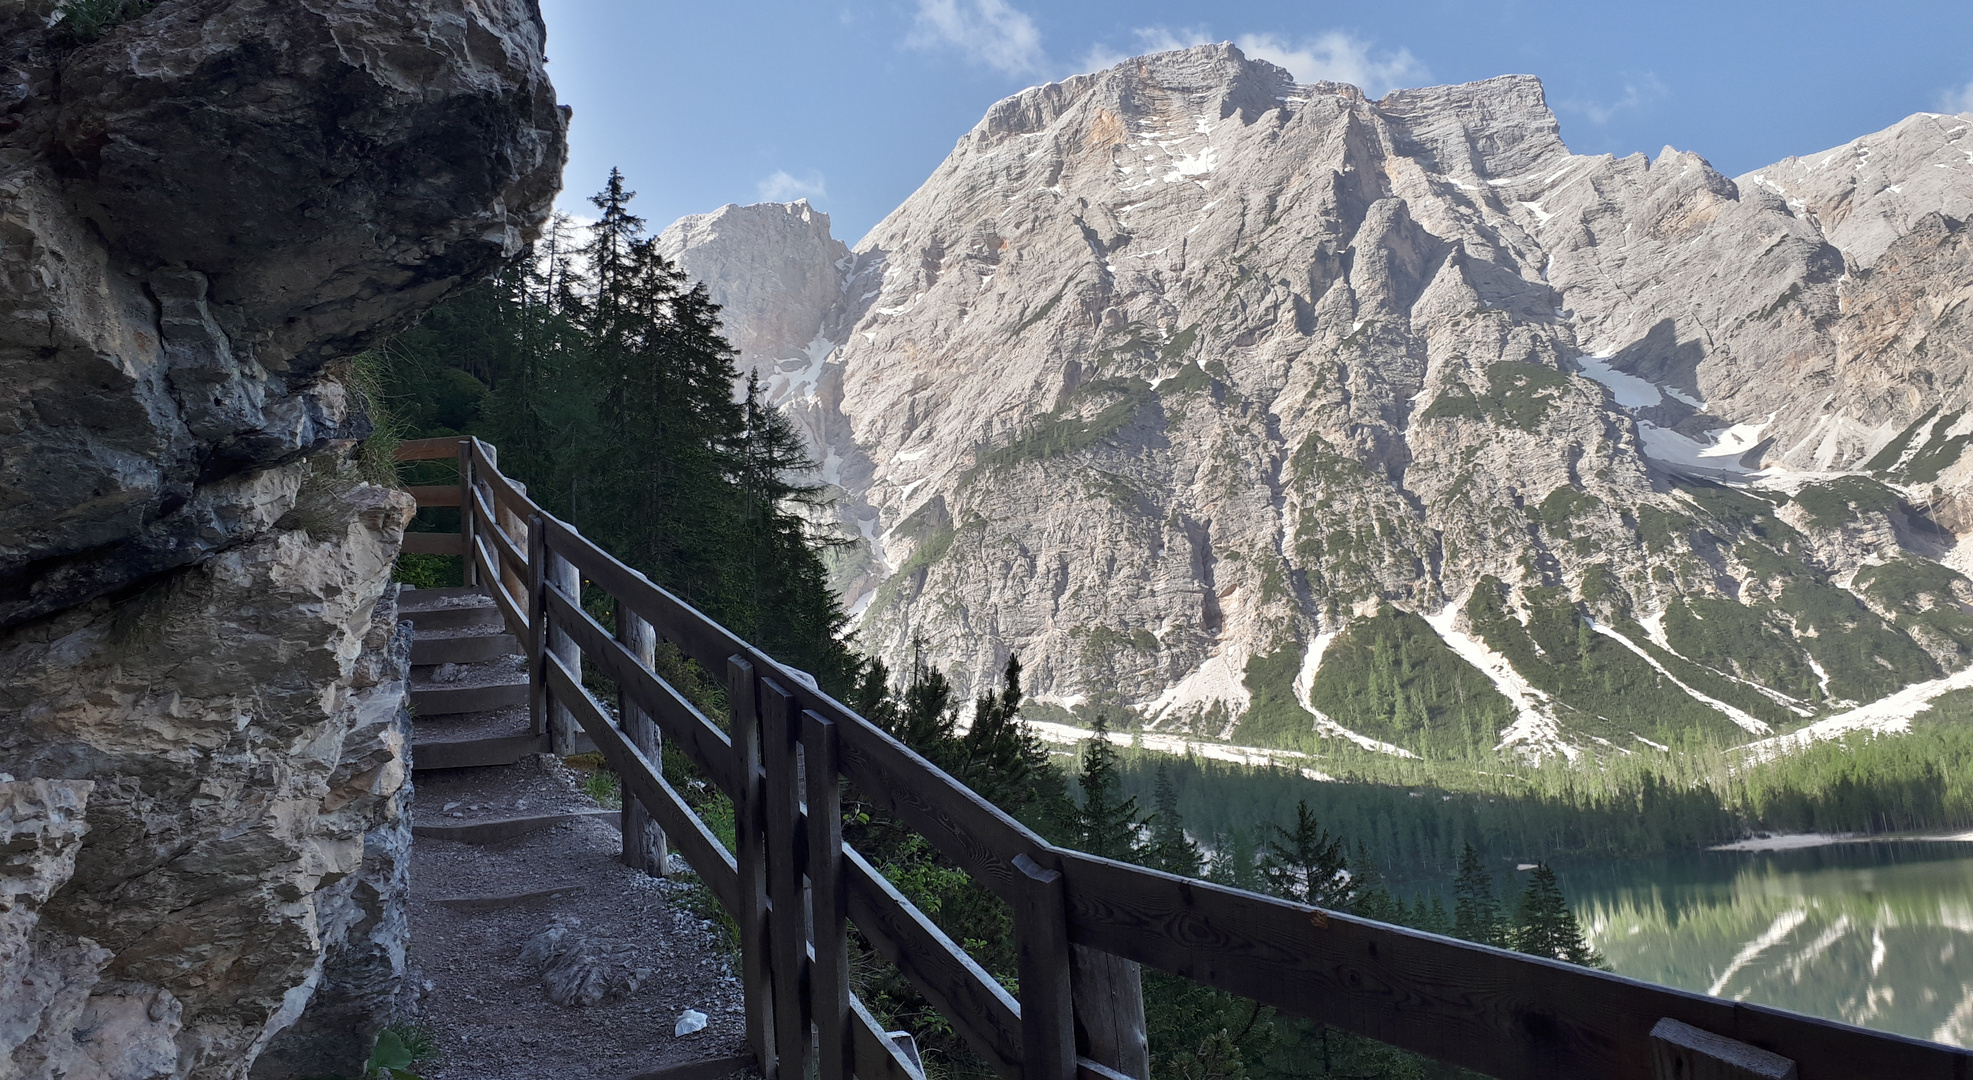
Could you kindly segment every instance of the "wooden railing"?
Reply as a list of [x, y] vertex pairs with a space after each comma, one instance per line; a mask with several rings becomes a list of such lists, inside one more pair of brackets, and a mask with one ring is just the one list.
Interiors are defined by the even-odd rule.
[[[401, 447], [403, 460], [457, 458], [464, 487], [414, 489], [422, 506], [463, 506], [460, 534], [419, 534], [419, 550], [465, 554], [468, 581], [488, 588], [530, 657], [534, 723], [562, 750], [586, 733], [619, 776], [636, 818], [648, 813], [738, 923], [749, 1047], [770, 1079], [915, 1080], [921, 1075], [849, 989], [846, 928], [850, 923], [936, 1007], [966, 1044], [1009, 1080], [1144, 1080], [1142, 1016], [1131, 1017], [1136, 964], [1149, 965], [1305, 1018], [1503, 1079], [1743, 1077], [1973, 1079], [1973, 1052], [1672, 988], [1385, 924], [1054, 847], [880, 729], [545, 513], [496, 469], [493, 449], [475, 440], [426, 440]], [[841, 838], [840, 779], [918, 832], [1013, 910], [1020, 993], [1010, 994]], [[659, 740], [670, 739], [734, 802], [737, 844], [730, 852], [661, 775]], [[730, 713], [725, 731], [651, 670], [658, 637], [725, 680]], [[605, 628], [581, 604], [582, 583], [609, 595], [616, 625]], [[626, 827], [626, 855], [634, 864], [662, 866], [662, 853]], [[618, 688], [614, 711], [583, 685], [584, 661]]]

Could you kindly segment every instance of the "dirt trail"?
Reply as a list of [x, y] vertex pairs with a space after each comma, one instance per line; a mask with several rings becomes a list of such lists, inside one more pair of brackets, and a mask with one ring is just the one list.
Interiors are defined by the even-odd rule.
[[[620, 838], [612, 818], [590, 816], [493, 843], [473, 844], [421, 834], [413, 841], [410, 960], [416, 984], [415, 1020], [436, 1035], [438, 1052], [414, 1070], [425, 1080], [512, 1080], [535, 1078], [619, 1080], [680, 1064], [744, 1054], [742, 994], [710, 922], [694, 912], [692, 884], [651, 878], [620, 863]], [[509, 766], [424, 773], [418, 775], [413, 820], [422, 828], [597, 809], [558, 760], [543, 754]], [[548, 999], [541, 971], [521, 959], [529, 940], [562, 920], [574, 920], [574, 932], [613, 946], [611, 960], [645, 975], [622, 1000], [566, 1007]], [[706, 1028], [681, 1037], [673, 1030], [686, 1008], [707, 1014]]]

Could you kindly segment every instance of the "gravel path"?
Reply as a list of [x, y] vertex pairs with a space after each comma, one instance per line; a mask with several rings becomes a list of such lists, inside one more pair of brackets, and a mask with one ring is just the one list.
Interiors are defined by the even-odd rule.
[[[412, 965], [417, 987], [416, 1019], [435, 1033], [439, 1053], [415, 1069], [424, 1080], [499, 1080], [533, 1078], [618, 1080], [678, 1064], [745, 1053], [740, 986], [718, 944], [713, 925], [693, 913], [690, 884], [654, 879], [621, 865], [619, 833], [604, 818], [569, 822], [508, 841], [480, 846], [420, 837], [414, 841], [411, 885]], [[597, 807], [576, 789], [570, 771], [545, 754], [512, 766], [424, 774], [419, 777], [413, 820], [442, 825]], [[558, 1005], [548, 999], [540, 969], [521, 960], [524, 946], [559, 922], [603, 946], [616, 964], [642, 974], [638, 986], [620, 999], [589, 1006]], [[675, 1023], [686, 1008], [708, 1014], [706, 1029], [676, 1037]]]

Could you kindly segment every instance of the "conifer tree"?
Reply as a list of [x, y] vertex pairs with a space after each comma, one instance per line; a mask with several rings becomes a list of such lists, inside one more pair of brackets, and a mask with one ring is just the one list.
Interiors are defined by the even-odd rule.
[[1139, 831], [1142, 827], [1135, 796], [1124, 796], [1116, 751], [1109, 741], [1107, 724], [1099, 714], [1090, 737], [1085, 741], [1078, 778], [1082, 799], [1075, 818], [1076, 846], [1090, 854], [1122, 860], [1134, 860], [1139, 854]]
[[1261, 874], [1259, 863], [1259, 849], [1251, 832], [1235, 829], [1227, 834], [1215, 834], [1207, 863], [1205, 876], [1207, 880], [1251, 891], [1263, 891], [1268, 886]]
[[1453, 935], [1453, 918], [1446, 912], [1442, 899], [1435, 894], [1428, 898], [1422, 896], [1415, 898], [1409, 917], [1408, 925], [1432, 933], [1443, 935]]
[[891, 721], [885, 730], [949, 772], [959, 772], [963, 763], [955, 752], [957, 708], [955, 691], [942, 672], [924, 661], [922, 641], [914, 639], [912, 666], [909, 678], [896, 695], [896, 705], [881, 713]]
[[1589, 967], [1606, 968], [1607, 964], [1586, 942], [1579, 923], [1568, 906], [1555, 874], [1546, 863], [1539, 863], [1533, 871], [1517, 906], [1512, 946], [1518, 951]]
[[1201, 868], [1201, 856], [1198, 846], [1186, 835], [1178, 804], [1178, 794], [1172, 781], [1167, 763], [1160, 761], [1157, 767], [1153, 800], [1154, 808], [1145, 856], [1146, 865], [1181, 876], [1197, 876]]
[[1183, 1080], [1246, 1080], [1248, 1073], [1240, 1050], [1227, 1029], [1222, 1028], [1207, 1036], [1193, 1056], [1177, 1064], [1176, 1074]]
[[1264, 843], [1261, 859], [1262, 873], [1271, 893], [1313, 906], [1334, 909], [1350, 909], [1360, 895], [1360, 881], [1351, 874], [1344, 840], [1330, 835], [1317, 820], [1304, 799], [1298, 803], [1296, 821], [1291, 829], [1274, 825]]
[[527, 485], [530, 496], [631, 566], [793, 666], [809, 671], [831, 693], [846, 694], [866, 680], [865, 663], [844, 641], [847, 620], [818, 553], [828, 542], [809, 526], [822, 491], [803, 477], [813, 469], [797, 432], [754, 386], [736, 400], [734, 351], [720, 334], [719, 307], [660, 253], [631, 206], [635, 194], [615, 169], [592, 201], [600, 215], [579, 245], [564, 217], [553, 220], [533, 256], [433, 311], [390, 346], [389, 396], [419, 421], [402, 435], [478, 433], [499, 446], [503, 472]]
[[989, 691], [976, 698], [973, 721], [960, 742], [965, 761], [962, 776], [971, 787], [1015, 816], [1049, 832], [1063, 815], [1061, 780], [1049, 763], [1047, 749], [1019, 713], [1023, 693], [1021, 681], [1022, 669], [1017, 655], [1010, 654], [999, 693]]
[[1503, 946], [1507, 945], [1499, 901], [1495, 894], [1492, 878], [1478, 852], [1468, 843], [1461, 854], [1454, 890], [1455, 902], [1452, 930], [1453, 936], [1488, 945]]

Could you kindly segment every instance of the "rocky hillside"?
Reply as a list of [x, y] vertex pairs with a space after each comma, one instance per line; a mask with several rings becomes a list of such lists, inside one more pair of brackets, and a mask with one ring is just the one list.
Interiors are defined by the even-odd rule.
[[899, 660], [917, 636], [965, 682], [985, 679], [1018, 651], [1040, 698], [1070, 711], [1129, 706], [1153, 728], [1261, 745], [1313, 747], [1334, 738], [1390, 753], [1591, 752], [1702, 737], [1735, 743], [1833, 716], [1920, 683], [1909, 699], [1967, 683], [1973, 644], [1968, 442], [1973, 333], [1973, 118], [1921, 114], [1851, 144], [1730, 179], [1687, 151], [1621, 158], [1570, 154], [1534, 77], [1514, 76], [1367, 98], [1347, 84], [1306, 85], [1223, 44], [1161, 54], [1025, 91], [994, 106], [923, 186], [844, 257], [805, 205], [728, 208], [669, 230], [668, 249], [710, 286], [757, 363], [788, 374], [781, 395], [811, 431], [863, 558], [842, 577], [866, 643]]
[[99, 25], [118, 5], [0, 0], [0, 1077], [121, 1079], [358, 1076], [404, 978], [408, 782], [405, 650], [389, 575], [413, 503], [359, 468], [354, 447], [373, 430], [351, 360], [387, 333], [526, 249], [558, 189], [567, 122], [542, 69], [543, 24], [529, 0], [412, 0], [371, 6], [264, 0], [160, 0]]

